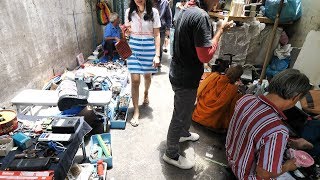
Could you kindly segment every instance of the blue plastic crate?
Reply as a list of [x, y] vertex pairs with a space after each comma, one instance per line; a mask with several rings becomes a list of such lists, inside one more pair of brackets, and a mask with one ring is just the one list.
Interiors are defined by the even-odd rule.
[[[118, 110], [110, 109], [109, 108], [108, 116], [110, 115], [109, 119], [110, 121], [110, 128], [113, 129], [125, 129], [126, 123], [128, 112], [128, 108], [123, 108]], [[117, 111], [124, 112], [125, 112], [125, 118], [123, 119], [115, 119], [116, 113]]]
[[[106, 157], [103, 153], [102, 158], [98, 159], [92, 159], [92, 158], [89, 154], [89, 159], [90, 163], [97, 163], [97, 161], [101, 159], [105, 162], [107, 163], [107, 167], [110, 168], [113, 166], [112, 159], [112, 155], [111, 140], [111, 134], [109, 133], [102, 133], [104, 134], [99, 134], [102, 138], [105, 143], [110, 145], [110, 153], [111, 155], [108, 157]], [[93, 148], [94, 148], [94, 144], [100, 145], [99, 144], [97, 139], [97, 135], [92, 135], [90, 139], [90, 154]]]

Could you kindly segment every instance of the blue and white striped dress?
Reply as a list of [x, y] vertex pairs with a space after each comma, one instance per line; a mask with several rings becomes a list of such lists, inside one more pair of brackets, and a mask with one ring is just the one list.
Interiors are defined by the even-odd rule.
[[154, 38], [142, 38], [130, 36], [129, 45], [132, 51], [132, 55], [127, 59], [127, 65], [130, 73], [136, 73], [140, 74], [155, 73], [157, 72], [157, 69], [153, 67], [153, 59], [155, 55], [155, 45]]
[[154, 28], [160, 28], [161, 24], [159, 14], [157, 9], [153, 8], [152, 7], [154, 20], [152, 21], [146, 21], [142, 18], [146, 12], [146, 10], [141, 18], [134, 10], [131, 17], [131, 21], [129, 23], [128, 17], [129, 9], [126, 10], [125, 17], [125, 25], [131, 27], [131, 33], [129, 41], [129, 45], [132, 51], [132, 55], [127, 59], [127, 63], [128, 69], [130, 73], [145, 74], [156, 73], [158, 69], [153, 67], [153, 60], [156, 54], [155, 45], [154, 34], [153, 32]]

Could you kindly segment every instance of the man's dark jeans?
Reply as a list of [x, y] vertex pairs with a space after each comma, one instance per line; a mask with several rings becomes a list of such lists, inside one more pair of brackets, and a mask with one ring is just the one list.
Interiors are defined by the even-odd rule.
[[179, 152], [179, 141], [180, 137], [186, 137], [190, 136], [189, 129], [191, 125], [191, 117], [194, 109], [194, 105], [196, 98], [197, 89], [188, 89], [171, 86], [175, 94], [174, 97], [174, 108], [172, 117], [167, 136], [167, 146], [166, 155], [170, 158], [176, 158]]

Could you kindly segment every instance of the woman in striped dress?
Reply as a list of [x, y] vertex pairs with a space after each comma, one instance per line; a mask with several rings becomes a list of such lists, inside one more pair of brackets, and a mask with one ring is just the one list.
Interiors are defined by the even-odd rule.
[[157, 73], [157, 67], [160, 61], [159, 59], [160, 55], [160, 28], [161, 24], [158, 10], [152, 7], [152, 0], [130, 0], [130, 7], [126, 10], [125, 17], [125, 26], [129, 29], [130, 37], [129, 41], [129, 45], [132, 51], [132, 55], [127, 59], [127, 63], [128, 69], [131, 75], [131, 81], [132, 85], [131, 89], [133, 106], [134, 106], [134, 112], [132, 120], [129, 122], [134, 126], [138, 126], [139, 122], [139, 109], [138, 105], [139, 95], [140, 75], [144, 76], [145, 85], [144, 98], [144, 104], [149, 104], [148, 91], [151, 84], [151, 79], [152, 73]]

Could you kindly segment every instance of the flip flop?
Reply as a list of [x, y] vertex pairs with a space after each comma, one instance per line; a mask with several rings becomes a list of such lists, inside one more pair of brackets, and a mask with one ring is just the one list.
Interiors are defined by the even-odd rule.
[[139, 125], [139, 121], [136, 119], [132, 118], [130, 122], [130, 123], [133, 127], [137, 127]]

